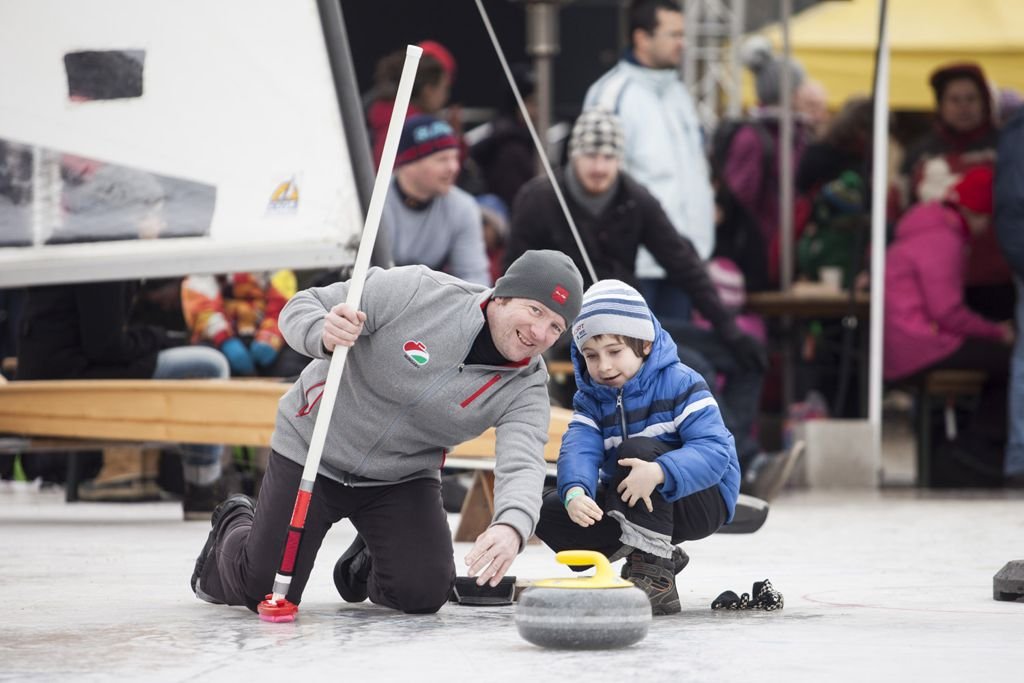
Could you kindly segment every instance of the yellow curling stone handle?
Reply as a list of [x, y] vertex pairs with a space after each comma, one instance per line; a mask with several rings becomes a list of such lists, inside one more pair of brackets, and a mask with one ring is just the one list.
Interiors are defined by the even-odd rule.
[[565, 565], [593, 565], [596, 571], [593, 576], [566, 578], [559, 578], [540, 580], [533, 583], [533, 587], [576, 589], [630, 588], [635, 585], [631, 582], [617, 577], [605, 555], [595, 551], [579, 550], [569, 550], [556, 553], [556, 561]]

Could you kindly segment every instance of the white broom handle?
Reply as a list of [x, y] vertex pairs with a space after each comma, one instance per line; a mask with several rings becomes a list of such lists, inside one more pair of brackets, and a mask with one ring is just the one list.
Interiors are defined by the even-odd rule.
[[[386, 137], [381, 160], [377, 173], [351, 278], [346, 303], [353, 308], [358, 310], [388, 188], [390, 183], [399, 140], [404, 123], [415, 76], [422, 49], [416, 46], [409, 45]], [[336, 346], [333, 353], [302, 476], [304, 481], [313, 481], [317, 474], [349, 347]], [[352, 122], [348, 125], [362, 125], [357, 122]]]

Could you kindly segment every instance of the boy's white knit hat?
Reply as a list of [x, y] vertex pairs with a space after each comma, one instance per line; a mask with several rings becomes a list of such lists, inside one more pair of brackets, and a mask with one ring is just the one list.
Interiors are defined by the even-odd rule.
[[655, 341], [655, 330], [650, 309], [638, 291], [624, 282], [609, 279], [599, 281], [590, 287], [584, 294], [581, 309], [572, 326], [573, 340], [579, 348], [590, 338], [598, 335], [613, 334], [648, 341]]

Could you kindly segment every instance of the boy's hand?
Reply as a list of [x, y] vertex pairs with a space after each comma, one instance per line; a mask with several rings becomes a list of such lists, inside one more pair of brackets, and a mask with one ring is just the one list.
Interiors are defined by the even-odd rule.
[[651, 494], [657, 486], [664, 482], [664, 472], [659, 464], [636, 458], [628, 458], [617, 460], [620, 466], [631, 468], [631, 473], [617, 486], [617, 491], [622, 494], [621, 499], [632, 508], [638, 500], [643, 500], [649, 512], [653, 512], [653, 505], [650, 499]]
[[573, 498], [569, 502], [566, 506], [569, 517], [573, 522], [582, 527], [588, 527], [599, 521], [603, 518], [603, 512], [594, 500], [584, 493]]
[[325, 322], [322, 335], [322, 342], [325, 349], [329, 352], [333, 352], [337, 345], [350, 347], [354, 345], [362, 330], [366, 317], [366, 313], [356, 310], [345, 302], [334, 306], [324, 317]]

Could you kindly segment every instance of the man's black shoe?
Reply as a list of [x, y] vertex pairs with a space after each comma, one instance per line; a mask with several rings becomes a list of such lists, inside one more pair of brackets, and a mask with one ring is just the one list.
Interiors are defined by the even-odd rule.
[[213, 511], [211, 519], [211, 527], [207, 540], [196, 561], [190, 584], [193, 591], [200, 599], [219, 605], [220, 601], [202, 591], [200, 581], [206, 561], [216, 545], [223, 529], [229, 521], [240, 515], [254, 516], [255, 504], [251, 498], [242, 494], [235, 494], [217, 506]]
[[348, 602], [357, 603], [365, 601], [368, 596], [367, 582], [372, 564], [372, 559], [361, 535], [357, 535], [354, 541], [337, 562], [334, 569], [334, 581], [337, 589], [342, 598]]

